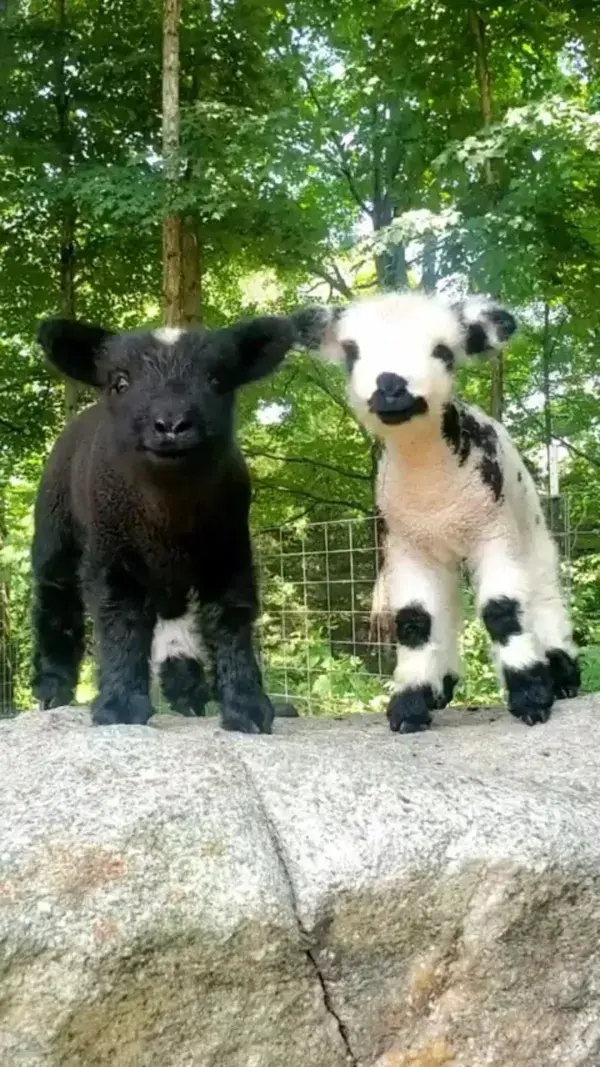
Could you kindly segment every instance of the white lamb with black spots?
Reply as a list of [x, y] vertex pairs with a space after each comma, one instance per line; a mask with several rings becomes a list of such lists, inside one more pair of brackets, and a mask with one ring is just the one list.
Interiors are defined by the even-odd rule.
[[439, 297], [415, 292], [372, 296], [342, 309], [308, 308], [294, 316], [303, 345], [347, 366], [350, 399], [361, 421], [384, 442], [378, 473], [376, 501], [384, 526], [384, 566], [373, 597], [376, 608], [394, 621], [397, 644], [396, 688], [387, 712], [392, 731], [413, 732], [430, 727], [432, 710], [447, 706], [458, 680], [459, 570], [464, 561], [475, 583], [478, 610], [491, 639], [493, 651], [512, 714], [529, 725], [547, 721], [555, 697], [576, 696], [581, 680], [570, 622], [560, 590], [556, 547], [547, 529], [534, 483], [504, 427], [475, 407], [453, 397], [454, 370], [463, 360], [490, 355], [503, 347], [517, 328], [512, 314], [485, 298], [473, 296], [452, 305]]

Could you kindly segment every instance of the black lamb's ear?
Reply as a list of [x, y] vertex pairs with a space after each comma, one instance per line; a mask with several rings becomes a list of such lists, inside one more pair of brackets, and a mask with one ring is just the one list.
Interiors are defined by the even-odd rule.
[[471, 296], [453, 306], [460, 321], [463, 334], [463, 346], [467, 356], [492, 356], [503, 348], [517, 329], [517, 322], [511, 313], [490, 299], [480, 296]]
[[222, 352], [218, 366], [218, 375], [222, 385], [229, 389], [234, 389], [244, 384], [260, 379], [275, 370], [296, 342], [296, 332], [290, 319], [286, 317], [264, 316], [238, 323], [217, 333]]
[[318, 352], [328, 361], [344, 363], [344, 351], [337, 338], [337, 326], [344, 311], [340, 306], [329, 307], [316, 305], [300, 309], [292, 314], [291, 318], [296, 331], [296, 344], [310, 351]]
[[67, 377], [90, 386], [98, 387], [102, 385], [100, 356], [107, 340], [113, 335], [108, 331], [100, 327], [66, 319], [55, 318], [42, 321], [38, 327], [37, 340], [51, 364]]
[[339, 317], [340, 309], [317, 305], [300, 309], [292, 314], [291, 318], [297, 333], [297, 343], [310, 351], [317, 351], [321, 349], [333, 325]]

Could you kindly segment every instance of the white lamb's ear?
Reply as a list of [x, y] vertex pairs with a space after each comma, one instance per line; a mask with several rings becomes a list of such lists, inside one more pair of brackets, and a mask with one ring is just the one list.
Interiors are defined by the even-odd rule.
[[343, 310], [339, 307], [313, 306], [298, 311], [291, 316], [296, 332], [296, 343], [309, 351], [317, 352], [327, 361], [342, 363], [345, 357], [343, 348], [338, 339], [337, 329]]
[[517, 329], [517, 322], [511, 313], [487, 297], [478, 295], [468, 297], [452, 306], [459, 319], [463, 336], [463, 347], [467, 356], [476, 357], [491, 357], [503, 348]]

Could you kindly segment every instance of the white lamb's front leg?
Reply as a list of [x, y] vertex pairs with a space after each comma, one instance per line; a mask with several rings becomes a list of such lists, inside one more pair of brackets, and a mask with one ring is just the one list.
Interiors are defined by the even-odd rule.
[[394, 621], [397, 645], [397, 664], [394, 676], [396, 691], [392, 697], [387, 712], [391, 730], [405, 733], [426, 729], [431, 723], [431, 711], [448, 703], [457, 678], [450, 666], [457, 663], [454, 652], [457, 586], [457, 575], [453, 570], [427, 558], [412, 546], [390, 537], [387, 547], [386, 572], [390, 609]]
[[494, 655], [507, 691], [509, 712], [529, 725], [548, 721], [553, 701], [553, 692], [548, 664], [535, 632], [532, 607], [535, 577], [508, 535], [504, 537], [498, 534], [480, 545], [471, 562], [477, 586], [478, 610], [491, 639]]

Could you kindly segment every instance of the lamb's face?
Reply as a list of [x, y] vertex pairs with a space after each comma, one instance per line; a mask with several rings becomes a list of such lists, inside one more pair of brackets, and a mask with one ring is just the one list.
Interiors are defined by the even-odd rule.
[[460, 346], [460, 326], [456, 316], [442, 305], [419, 295], [390, 295], [352, 305], [340, 318], [337, 331], [337, 340], [343, 352], [349, 378], [350, 395], [354, 406], [362, 419], [379, 429], [379, 425], [396, 426], [424, 415], [432, 409], [441, 409], [450, 398], [452, 386], [452, 372]]
[[38, 339], [52, 363], [65, 374], [103, 391], [105, 416], [110, 422], [111, 439], [120, 457], [171, 470], [184, 468], [213, 470], [221, 455], [228, 454], [233, 437], [234, 395], [238, 386], [264, 376], [277, 366], [295, 341], [295, 330], [287, 318], [261, 317], [215, 331], [164, 328], [149, 332], [115, 334], [87, 324], [51, 319], [41, 325]]
[[460, 361], [471, 355], [490, 353], [500, 348], [516, 329], [516, 323], [510, 314], [484, 298], [473, 297], [452, 306], [440, 298], [419, 293], [389, 294], [359, 301], [340, 311], [317, 310], [298, 313], [299, 332], [308, 347], [319, 348], [330, 358], [344, 365], [348, 374], [350, 398], [361, 420], [379, 434], [387, 434], [397, 427], [430, 414], [437, 417], [451, 397], [454, 370]]
[[217, 374], [220, 354], [218, 347], [211, 343], [211, 333], [164, 328], [151, 332], [121, 334], [111, 338], [106, 343], [103, 360], [106, 408], [111, 420], [113, 438], [121, 455], [134, 455], [146, 464], [166, 469], [177, 469], [188, 465], [192, 468], [215, 462], [233, 434], [233, 392], [222, 388]]

